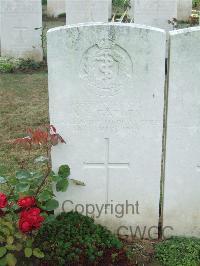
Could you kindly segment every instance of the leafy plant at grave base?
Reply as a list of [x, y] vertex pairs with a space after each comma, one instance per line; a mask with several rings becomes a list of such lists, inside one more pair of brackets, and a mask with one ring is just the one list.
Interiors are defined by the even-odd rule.
[[200, 264], [200, 239], [196, 238], [174, 237], [172, 238], [159, 243], [155, 245], [155, 251], [156, 257], [162, 265], [167, 266], [199, 266]]
[[35, 70], [41, 67], [41, 64], [31, 59], [25, 59], [21, 58], [19, 61], [19, 63], [17, 67], [17, 69], [22, 71], [31, 69], [34, 70]]
[[0, 73], [11, 73], [17, 71], [22, 71], [35, 70], [39, 69], [42, 65], [42, 63], [35, 62], [34, 60], [30, 59], [24, 59], [20, 58], [18, 59], [10, 58], [0, 57]]
[[[37, 232], [45, 220], [54, 219], [54, 216], [50, 213], [59, 206], [59, 205], [55, 198], [52, 188], [52, 183], [55, 183], [56, 190], [62, 192], [66, 191], [68, 186], [68, 178], [70, 174], [70, 169], [68, 165], [61, 165], [57, 174], [51, 171], [50, 157], [49, 152], [52, 146], [56, 146], [59, 142], [66, 143], [63, 139], [56, 131], [55, 127], [51, 126], [46, 126], [42, 128], [32, 129], [28, 129], [28, 135], [22, 138], [15, 139], [12, 143], [14, 145], [19, 145], [28, 150], [28, 154], [27, 159], [20, 162], [20, 169], [17, 171], [15, 176], [9, 177], [0, 177], [0, 185], [9, 187], [9, 193], [5, 194], [0, 192], [0, 266], [5, 265], [13, 266], [16, 265], [18, 257], [30, 258], [35, 257], [40, 259], [44, 257], [44, 253], [40, 250], [39, 245], [33, 247], [34, 239], [37, 234]], [[46, 154], [35, 159], [35, 163], [40, 165], [37, 171], [33, 172], [27, 169], [30, 153], [35, 148], [37, 148], [45, 150]]]
[[40, 246], [41, 250], [46, 254], [45, 258], [45, 262], [48, 266], [53, 265], [67, 265], [71, 263], [76, 263], [72, 265], [76, 265], [97, 265], [100, 263], [104, 263], [100, 265], [123, 265], [118, 263], [122, 260], [126, 263], [124, 265], [130, 265], [128, 261], [127, 251], [123, 246], [122, 242], [106, 228], [100, 225], [95, 224], [93, 219], [76, 212], [69, 212], [67, 213], [62, 213], [53, 220], [45, 223], [43, 225], [39, 230], [35, 240], [35, 244]]
[[14, 71], [14, 65], [5, 58], [0, 57], [0, 73], [10, 73]]

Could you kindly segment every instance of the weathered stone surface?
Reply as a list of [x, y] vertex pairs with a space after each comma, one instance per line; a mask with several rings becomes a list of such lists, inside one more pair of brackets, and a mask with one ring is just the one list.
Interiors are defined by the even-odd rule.
[[164, 222], [165, 226], [173, 226], [173, 231], [168, 230], [168, 233], [173, 235], [200, 236], [200, 195], [199, 191], [200, 185], [200, 122], [199, 118], [200, 110], [200, 37], [200, 27], [193, 28], [175, 31], [170, 33], [170, 51], [169, 93], [168, 116], [167, 144], [166, 157], [165, 197], [164, 200]]
[[190, 16], [192, 12], [192, 0], [178, 0], [178, 6], [177, 19], [179, 20], [188, 21]]
[[177, 18], [177, 0], [135, 0], [134, 3], [134, 22], [136, 23], [160, 28], [168, 31], [173, 29], [172, 24], [168, 24], [168, 20], [172, 21], [173, 18]]
[[[122, 226], [128, 226], [121, 229], [120, 233], [131, 234], [129, 225], [134, 232], [136, 226], [140, 226], [140, 230], [148, 237], [148, 229], [158, 224], [159, 202], [160, 170], [162, 147], [163, 104], [165, 72], [164, 74], [166, 36], [163, 30], [131, 24], [121, 24], [115, 23], [105, 24], [97, 23], [95, 24], [82, 24], [51, 29], [48, 33], [49, 99], [50, 117], [51, 121], [66, 140], [67, 144], [54, 147], [52, 153], [53, 170], [57, 170], [59, 165], [68, 163], [71, 167], [71, 178], [84, 181], [87, 186], [83, 187], [71, 184], [67, 193], [56, 193], [61, 204], [67, 200], [73, 201], [74, 206], [69, 202], [64, 204], [64, 210], [70, 210], [77, 204], [83, 204], [86, 210], [86, 204], [92, 204], [89, 209], [92, 216], [93, 206], [96, 210], [94, 214], [98, 218], [97, 204], [100, 210], [102, 204], [114, 204], [113, 213], [110, 205], [105, 215], [105, 205], [98, 221], [109, 226], [113, 231]], [[116, 204], [124, 204], [124, 213], [121, 218], [116, 218], [123, 208]], [[126, 201], [135, 206], [134, 214], [130, 205], [126, 214]], [[79, 211], [83, 208], [79, 205]], [[139, 205], [137, 211], [137, 201]]]
[[66, 12], [65, 5], [65, 0], [47, 0], [47, 15], [51, 17], [57, 17], [61, 14], [65, 13]]
[[108, 0], [108, 14], [110, 20], [112, 17], [112, 0]]
[[30, 58], [38, 61], [42, 61], [42, 49], [41, 45], [42, 43], [41, 38], [42, 16], [42, 8], [40, 0], [1, 0], [1, 55], [10, 57], [23, 58]]
[[109, 12], [109, 1], [107, 0], [75, 0], [77, 1], [71, 0], [66, 0], [66, 24], [72, 24], [88, 22], [108, 22], [108, 19], [110, 15]]

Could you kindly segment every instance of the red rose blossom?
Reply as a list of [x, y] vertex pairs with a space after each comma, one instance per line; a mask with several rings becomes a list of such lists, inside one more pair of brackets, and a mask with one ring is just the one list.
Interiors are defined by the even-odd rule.
[[6, 207], [8, 203], [7, 201], [7, 197], [4, 193], [0, 193], [0, 207], [1, 209]]
[[41, 210], [38, 208], [30, 208], [32, 209], [25, 210], [20, 213], [19, 227], [22, 232], [27, 232], [31, 231], [35, 229], [39, 229], [41, 225], [45, 218], [44, 217], [40, 215]]
[[20, 230], [24, 233], [31, 231], [32, 225], [31, 227], [31, 223], [28, 222], [28, 221], [20, 219], [19, 222], [19, 226]]
[[17, 203], [19, 207], [24, 207], [28, 208], [26, 207], [31, 207], [35, 205], [36, 203], [35, 198], [33, 197], [28, 196], [24, 197], [20, 199], [19, 199]]

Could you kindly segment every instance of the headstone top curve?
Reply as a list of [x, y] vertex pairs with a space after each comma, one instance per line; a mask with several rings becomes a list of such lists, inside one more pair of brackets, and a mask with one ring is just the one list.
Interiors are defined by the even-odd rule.
[[121, 28], [134, 28], [146, 30], [158, 32], [165, 34], [166, 34], [165, 30], [163, 30], [159, 28], [143, 25], [139, 24], [127, 23], [116, 23], [112, 22], [108, 23], [97, 22], [93, 23], [91, 22], [87, 22], [89, 23], [83, 23], [73, 24], [57, 27], [53, 28], [48, 30], [47, 34], [52, 34], [50, 33], [56, 32], [62, 30], [64, 30], [76, 28], [80, 28], [94, 26], [117, 26]]
[[200, 31], [200, 26], [195, 26], [197, 27], [192, 27], [181, 29], [176, 30], [172, 31], [169, 32], [170, 36], [172, 36], [180, 34], [185, 34], [189, 33], [196, 32]]

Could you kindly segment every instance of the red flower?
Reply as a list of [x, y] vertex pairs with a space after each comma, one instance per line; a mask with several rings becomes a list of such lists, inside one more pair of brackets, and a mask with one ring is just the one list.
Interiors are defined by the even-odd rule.
[[20, 230], [24, 233], [31, 231], [32, 226], [30, 225], [32, 224], [27, 221], [22, 219], [20, 219], [19, 222], [19, 226]]
[[19, 207], [27, 207], [25, 208], [33, 206], [37, 203], [36, 202], [34, 197], [26, 196], [28, 197], [24, 197], [18, 200], [18, 203], [17, 203]]
[[27, 232], [31, 231], [35, 229], [39, 229], [41, 225], [45, 218], [44, 217], [40, 215], [41, 210], [38, 208], [30, 208], [32, 209], [22, 211], [20, 215], [19, 226], [20, 230], [23, 232]]
[[4, 193], [0, 193], [0, 207], [1, 209], [6, 207], [8, 203], [7, 201], [7, 197]]

